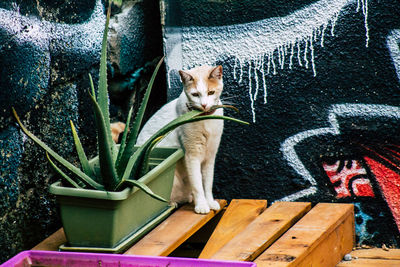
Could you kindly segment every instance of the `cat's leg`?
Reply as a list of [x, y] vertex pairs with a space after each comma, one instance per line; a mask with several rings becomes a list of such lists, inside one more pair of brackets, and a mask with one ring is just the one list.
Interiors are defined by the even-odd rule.
[[210, 212], [210, 208], [204, 194], [203, 184], [202, 181], [201, 164], [200, 160], [196, 157], [192, 157], [186, 154], [185, 157], [185, 162], [187, 169], [188, 177], [191, 189], [193, 195], [193, 199], [195, 207], [194, 209], [196, 213], [206, 214]]
[[182, 159], [177, 162], [175, 170], [175, 175], [171, 194], [170, 201], [172, 205], [183, 204], [183, 203], [192, 202], [192, 196], [191, 187], [189, 182], [185, 164], [184, 159]]
[[210, 156], [202, 165], [202, 178], [204, 189], [205, 197], [210, 208], [210, 209], [215, 210], [219, 210], [220, 206], [218, 202], [214, 199], [212, 191], [213, 184], [214, 174], [215, 156]]

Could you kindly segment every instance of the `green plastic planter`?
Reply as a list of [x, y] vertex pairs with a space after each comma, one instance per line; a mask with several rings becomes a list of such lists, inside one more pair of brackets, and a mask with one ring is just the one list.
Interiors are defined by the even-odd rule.
[[[65, 250], [71, 249], [89, 251], [119, 252], [131, 243], [138, 239], [169, 214], [173, 209], [166, 203], [153, 199], [141, 190], [135, 187], [133, 189], [127, 188], [119, 192], [114, 192], [80, 189], [61, 186], [59, 181], [50, 186], [50, 193], [55, 194], [60, 207], [61, 217], [68, 244], [63, 246]], [[167, 199], [170, 197], [174, 176], [176, 162], [184, 155], [183, 150], [176, 148], [155, 148], [152, 153], [150, 159], [150, 166], [154, 166], [140, 180], [156, 193]]]

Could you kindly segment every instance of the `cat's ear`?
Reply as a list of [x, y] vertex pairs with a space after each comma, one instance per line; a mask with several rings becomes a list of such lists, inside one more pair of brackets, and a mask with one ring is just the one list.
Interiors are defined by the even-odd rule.
[[222, 72], [222, 67], [223, 66], [219, 65], [213, 69], [210, 74], [209, 78], [220, 79], [222, 78], [223, 70]]
[[181, 70], [179, 70], [179, 72], [181, 79], [184, 84], [186, 84], [194, 80], [193, 76], [189, 74], [188, 73]]

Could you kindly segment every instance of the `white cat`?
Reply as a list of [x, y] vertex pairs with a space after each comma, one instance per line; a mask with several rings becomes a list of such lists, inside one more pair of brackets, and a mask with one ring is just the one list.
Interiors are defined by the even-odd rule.
[[[214, 167], [215, 159], [223, 130], [223, 120], [205, 120], [186, 124], [179, 127], [167, 136], [159, 145], [162, 146], [169, 146], [182, 147], [185, 152], [185, 156], [177, 164], [171, 198], [171, 202], [182, 203], [194, 201], [194, 209], [196, 213], [207, 213], [211, 210], [216, 210], [220, 209], [219, 203], [214, 200], [212, 190], [214, 174]], [[181, 115], [193, 109], [201, 110], [209, 114], [223, 115], [223, 109], [218, 109], [214, 111], [209, 111], [212, 106], [221, 104], [220, 97], [223, 89], [222, 70], [222, 66], [213, 67], [207, 66], [200, 66], [187, 71], [179, 71], [183, 85], [183, 91], [179, 97], [165, 105], [150, 118], [141, 131], [138, 138], [137, 144], [142, 144], [154, 133], [169, 122]]]

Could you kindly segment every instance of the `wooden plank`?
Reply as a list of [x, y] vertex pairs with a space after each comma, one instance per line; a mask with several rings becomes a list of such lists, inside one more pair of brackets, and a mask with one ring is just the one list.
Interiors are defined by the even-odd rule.
[[211, 236], [199, 256], [199, 258], [203, 258], [208, 259], [214, 254], [224, 245], [238, 234], [266, 209], [267, 201], [265, 200], [237, 199], [233, 199], [230, 203], [225, 212]]
[[351, 254], [353, 258], [351, 261], [343, 261], [338, 264], [337, 267], [367, 267], [378, 266], [383, 267], [400, 266], [400, 249], [393, 249], [385, 250], [381, 248], [372, 248], [370, 249], [360, 249], [352, 251]]
[[211, 257], [212, 259], [227, 260], [252, 261], [286, 231], [291, 226], [302, 217], [305, 213], [309, 211], [311, 207], [311, 203], [297, 202], [277, 202], [267, 209], [255, 219], [243, 230]]
[[34, 247], [33, 246], [32, 250], [40, 250], [53, 251], [57, 251], [59, 250], [59, 246], [67, 242], [63, 227], [61, 228], [54, 233], [38, 244]]
[[399, 267], [400, 265], [400, 260], [395, 260], [375, 259], [366, 259], [360, 258], [362, 259], [354, 259], [350, 261], [343, 261], [339, 263], [336, 267], [378, 267], [376, 266], [383, 267]]
[[298, 266], [329, 266], [335, 266], [343, 257], [343, 256], [351, 251], [354, 244], [355, 233], [354, 228], [354, 216], [352, 215], [346, 218], [343, 223], [339, 225], [336, 229], [326, 236], [326, 238], [321, 242], [302, 260]]
[[221, 207], [219, 211], [212, 211], [206, 215], [194, 213], [192, 205], [185, 205], [173, 213], [169, 218], [164, 221], [144, 237], [132, 247], [123, 254], [140, 255], [164, 256], [168, 255], [198, 230], [219, 212], [227, 204], [225, 200], [218, 200]]
[[170, 257], [181, 257], [194, 258], [198, 258], [202, 250], [221, 219], [226, 210], [226, 207], [223, 209], [211, 219], [195, 233], [168, 255]]
[[378, 259], [387, 259], [400, 260], [400, 249], [393, 249], [385, 250], [381, 248], [373, 248], [369, 249], [361, 249], [352, 251], [351, 254], [353, 258], [357, 257], [357, 258]]
[[335, 266], [343, 257], [343, 256], [351, 251], [354, 244], [355, 235], [354, 228], [354, 208], [352, 204], [343, 204], [319, 203], [269, 248], [255, 260], [258, 266], [321, 266], [326, 267]]

